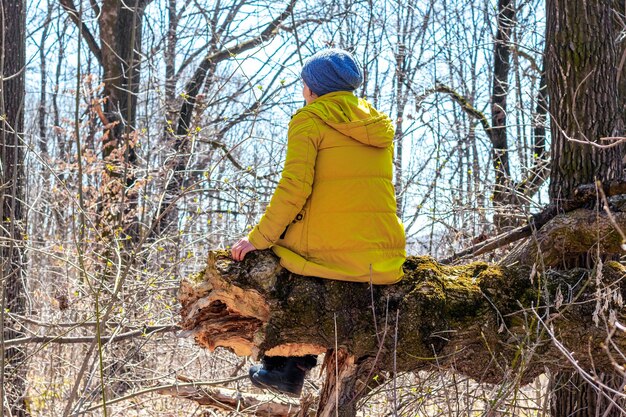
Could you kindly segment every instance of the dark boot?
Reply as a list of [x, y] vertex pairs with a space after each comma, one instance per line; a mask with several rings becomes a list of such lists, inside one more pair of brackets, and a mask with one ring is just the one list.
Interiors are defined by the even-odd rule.
[[250, 378], [253, 384], [258, 387], [266, 388], [295, 396], [299, 396], [302, 390], [306, 372], [311, 369], [316, 365], [316, 357], [312, 355], [301, 357], [270, 357], [264, 358], [262, 366], [257, 365], [250, 368], [249, 372]]
[[253, 385], [259, 388], [263, 389], [267, 388], [254, 380], [253, 375], [262, 369], [266, 371], [271, 371], [275, 369], [280, 369], [284, 367], [289, 357], [276, 356], [270, 357], [265, 355], [262, 359], [262, 364], [255, 365], [249, 368], [249, 377]]
[[249, 368], [249, 378], [254, 386], [261, 389], [265, 389], [265, 386], [257, 382], [256, 381], [253, 376], [259, 371], [264, 368], [262, 364], [258, 364]]

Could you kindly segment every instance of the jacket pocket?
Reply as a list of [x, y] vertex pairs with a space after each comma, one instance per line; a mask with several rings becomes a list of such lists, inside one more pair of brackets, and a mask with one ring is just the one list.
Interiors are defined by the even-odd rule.
[[286, 228], [281, 237], [284, 246], [289, 248], [299, 254], [304, 255], [305, 248], [308, 246], [304, 240], [305, 236], [303, 232], [306, 215], [305, 210], [301, 210]]

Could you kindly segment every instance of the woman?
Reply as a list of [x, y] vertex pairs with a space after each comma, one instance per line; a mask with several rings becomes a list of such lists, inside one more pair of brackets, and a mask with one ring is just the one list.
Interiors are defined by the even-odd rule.
[[[303, 93], [306, 105], [295, 113], [289, 125], [287, 154], [281, 178], [264, 215], [247, 237], [240, 240], [231, 248], [233, 259], [241, 261], [249, 251], [271, 248], [279, 258], [283, 267], [295, 274], [341, 280], [379, 284], [391, 284], [401, 280], [405, 254], [405, 237], [402, 225], [396, 214], [396, 203], [393, 182], [393, 124], [387, 115], [379, 112], [365, 100], [357, 98], [352, 92], [363, 83], [362, 73], [352, 54], [338, 49], [330, 49], [319, 52], [308, 59], [302, 69]], [[264, 358], [264, 366], [251, 367], [250, 374], [253, 383], [293, 394], [300, 394], [306, 371], [316, 364], [314, 357], [298, 358]]]

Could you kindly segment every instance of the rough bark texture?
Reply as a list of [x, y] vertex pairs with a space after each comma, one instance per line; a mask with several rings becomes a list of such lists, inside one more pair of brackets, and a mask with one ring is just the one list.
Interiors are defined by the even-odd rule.
[[[139, 90], [139, 85], [143, 12], [146, 2], [142, 0], [132, 0], [123, 2], [119, 0], [105, 0], [102, 5], [99, 19], [104, 87], [104, 94], [107, 99], [106, 108], [106, 115], [110, 122], [120, 122], [112, 129], [110, 140], [119, 140], [127, 126], [129, 130], [134, 129], [136, 113], [137, 94]], [[104, 155], [108, 156], [115, 146], [104, 149]]]
[[[599, 253], [603, 259], [611, 259], [624, 253], [623, 245], [623, 237], [605, 212], [583, 209], [579, 209], [569, 213], [559, 215], [550, 221], [548, 228], [541, 229], [534, 235], [532, 239], [511, 250], [503, 260], [502, 264], [510, 264], [520, 262], [527, 265], [538, 264], [541, 268], [564, 267], [580, 262], [582, 257], [596, 257]], [[622, 231], [626, 231], [626, 213], [615, 212], [610, 215]]]
[[[614, 10], [603, 1], [589, 1], [549, 0], [547, 6], [546, 65], [547, 85], [550, 103], [552, 141], [551, 152], [552, 159], [550, 191], [551, 201], [557, 204], [572, 197], [575, 189], [579, 184], [592, 183], [597, 179], [604, 183], [623, 178], [623, 156], [626, 149], [624, 144], [608, 148], [600, 148], [583, 142], [610, 144], [599, 140], [603, 137], [615, 137], [623, 134], [623, 109], [618, 87], [618, 46], [615, 41], [619, 36], [619, 28], [616, 23]], [[583, 143], [575, 142], [569, 139], [574, 139]]]
[[[428, 257], [410, 257], [405, 264], [405, 278], [398, 284], [382, 287], [297, 276], [281, 268], [273, 254], [265, 251], [248, 255], [243, 263], [235, 263], [224, 253], [211, 253], [207, 269], [182, 283], [179, 296], [182, 306], [182, 327], [192, 331], [198, 343], [211, 349], [222, 345], [241, 355], [292, 355], [317, 354], [339, 346], [357, 361], [376, 357], [376, 368], [391, 371], [395, 358], [397, 371], [409, 371], [432, 368], [451, 369], [485, 382], [499, 383], [514, 369], [525, 383], [549, 368], [558, 369], [569, 366], [557, 344], [550, 339], [552, 333], [569, 352], [574, 352], [578, 365], [588, 369], [611, 371], [613, 364], [601, 346], [607, 337], [605, 326], [595, 326], [592, 317], [597, 308], [597, 291], [623, 278], [624, 268], [617, 263], [605, 263], [601, 276], [591, 278], [589, 271], [581, 269], [555, 274], [532, 274], [529, 266], [505, 268], [481, 263], [446, 268]], [[614, 338], [617, 348], [626, 348], [626, 338]], [[614, 312], [621, 320], [624, 313], [616, 307]], [[617, 288], [622, 296], [625, 289]], [[542, 324], [548, 322], [550, 330]]]
[[[614, 9], [620, 2], [568, 0], [549, 0], [547, 4], [546, 63], [547, 86], [550, 99], [551, 129], [552, 136], [550, 198], [552, 205], [557, 207], [565, 205], [573, 196], [577, 185], [599, 181], [604, 184], [624, 177], [624, 156], [626, 144], [610, 147], [606, 146], [612, 143], [600, 140], [604, 137], [616, 137], [624, 134], [624, 97], [620, 96], [618, 68], [621, 49], [617, 40], [621, 37], [617, 16], [624, 9]], [[578, 380], [580, 375], [560, 372], [553, 377], [560, 382], [561, 388], [553, 392], [553, 415], [579, 417], [602, 415], [606, 417], [615, 417], [623, 415], [618, 406], [609, 411], [599, 402], [590, 402], [587, 393], [598, 392], [598, 383], [610, 377], [596, 377], [593, 386]], [[580, 264], [574, 258], [562, 263], [565, 267]]]
[[[24, 145], [22, 138], [24, 129], [25, 63], [25, 20], [26, 6], [23, 1], [1, 1], [0, 27], [2, 39], [0, 43], [0, 115], [5, 116], [0, 118], [0, 242], [0, 281], [3, 295], [0, 328], [3, 333], [3, 340], [24, 336], [19, 324], [5, 316], [5, 311], [20, 315], [24, 314], [26, 308], [25, 287], [23, 268], [22, 237], [25, 231], [24, 218]], [[8, 403], [11, 415], [20, 417], [28, 415], [24, 406], [25, 380], [25, 353], [23, 348], [10, 348], [5, 350], [3, 346], [2, 363], [0, 382], [3, 388], [1, 408]]]
[[332, 351], [327, 354], [324, 366], [327, 372], [325, 381], [319, 401], [319, 407], [316, 414], [317, 417], [355, 417], [361, 398], [370, 391], [372, 385], [376, 385], [373, 376], [378, 374], [379, 369], [376, 357], [370, 357], [359, 360], [341, 348], [338, 352]]
[[595, 383], [601, 381], [616, 392], [612, 393], [599, 391], [579, 373], [559, 372], [551, 381], [550, 389], [553, 394], [551, 399], [550, 410], [552, 416], [584, 417], [609, 416], [624, 416], [619, 407], [620, 401], [620, 395], [615, 393], [623, 392], [623, 378], [614, 373], [597, 375]]

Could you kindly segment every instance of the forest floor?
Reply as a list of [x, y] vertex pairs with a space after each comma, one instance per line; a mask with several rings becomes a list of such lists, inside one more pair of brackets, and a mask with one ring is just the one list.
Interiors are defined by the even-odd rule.
[[[130, 357], [137, 345], [133, 342], [115, 347], [120, 359], [125, 355], [123, 364], [118, 366], [115, 376], [107, 379], [107, 402], [122, 398], [126, 399], [107, 406], [106, 415], [102, 406], [102, 392], [98, 388], [100, 378], [97, 365], [93, 367], [83, 394], [77, 400], [73, 415], [119, 417], [202, 417], [255, 415], [254, 410], [219, 410], [199, 405], [193, 401], [144, 391], [160, 386], [165, 386], [186, 380], [202, 383], [222, 380], [221, 387], [238, 390], [242, 396], [264, 393], [251, 385], [246, 376], [248, 367], [253, 364], [249, 358], [238, 357], [220, 347], [212, 353], [194, 345], [192, 339], [166, 335], [154, 340], [144, 341], [143, 352], [162, 350], [160, 355], [152, 354], [140, 360]], [[365, 417], [399, 416], [432, 417], [516, 416], [523, 417], [547, 416], [545, 395], [548, 379], [543, 375], [527, 386], [517, 387], [511, 384], [485, 385], [459, 375], [439, 372], [404, 373], [383, 382], [381, 375], [373, 378], [383, 383], [365, 397], [360, 407], [359, 415]], [[29, 405], [33, 417], [49, 417], [62, 416], [67, 402], [67, 396], [72, 387], [77, 366], [71, 359], [82, 356], [84, 346], [48, 345], [32, 357], [29, 378]], [[320, 364], [308, 374], [302, 397], [317, 397], [323, 382]], [[65, 356], [66, 370], [55, 366]], [[296, 407], [298, 400], [276, 397], [281, 401], [292, 401]]]

